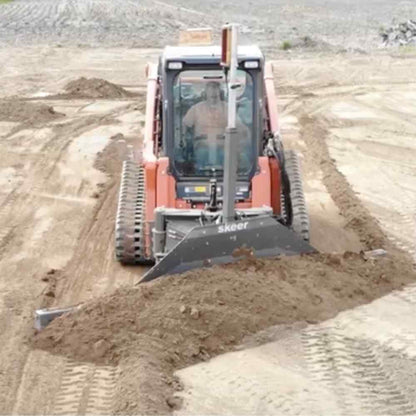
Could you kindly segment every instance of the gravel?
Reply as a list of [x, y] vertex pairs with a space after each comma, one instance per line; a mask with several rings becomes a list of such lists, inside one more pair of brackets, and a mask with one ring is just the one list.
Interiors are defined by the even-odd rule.
[[401, 46], [411, 44], [416, 45], [416, 20], [408, 20], [407, 22], [403, 22], [381, 32], [381, 38], [382, 36], [384, 46], [396, 45]]
[[[353, 0], [266, 0], [239, 2], [235, 0], [213, 0], [206, 2], [199, 0], [129, 0], [16, 0], [0, 5], [0, 46], [35, 44], [101, 46], [159, 47], [177, 41], [179, 30], [189, 27], [213, 27], [216, 31], [223, 22], [234, 21], [240, 23], [244, 40], [256, 41], [264, 48], [279, 49], [285, 41], [295, 46], [300, 44], [306, 48], [362, 49], [367, 50], [380, 46], [379, 27], [390, 27], [392, 20], [407, 21], [416, 15], [416, 2], [412, 1]], [[313, 41], [302, 44], [305, 36]]]

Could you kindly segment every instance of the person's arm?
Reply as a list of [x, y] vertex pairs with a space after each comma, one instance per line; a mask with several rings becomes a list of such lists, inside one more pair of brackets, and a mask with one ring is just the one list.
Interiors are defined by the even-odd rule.
[[183, 120], [183, 124], [187, 127], [194, 127], [195, 125], [195, 105], [189, 109], [187, 113], [184, 117]]

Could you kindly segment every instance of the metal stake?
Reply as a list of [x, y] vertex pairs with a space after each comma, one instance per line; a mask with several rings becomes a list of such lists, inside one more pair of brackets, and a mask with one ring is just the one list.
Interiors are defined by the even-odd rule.
[[224, 222], [235, 221], [235, 193], [237, 169], [237, 143], [238, 137], [236, 129], [236, 99], [237, 93], [236, 89], [237, 85], [238, 51], [237, 52], [238, 42], [238, 26], [235, 24], [231, 24], [231, 53], [229, 77], [228, 96], [228, 125], [225, 136], [225, 147], [224, 160], [225, 164], [224, 171], [224, 179], [223, 216]]

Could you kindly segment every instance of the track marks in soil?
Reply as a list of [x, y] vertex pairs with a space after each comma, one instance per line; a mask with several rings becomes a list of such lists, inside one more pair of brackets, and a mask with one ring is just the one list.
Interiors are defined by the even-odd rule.
[[14, 225], [10, 223], [7, 219], [9, 216], [13, 206], [15, 203], [17, 198], [17, 194], [16, 190], [11, 191], [5, 198], [3, 202], [0, 206], [0, 258], [2, 257], [2, 253], [13, 238], [13, 231], [15, 227]]
[[[3, 321], [1, 336], [3, 354], [0, 358], [3, 375], [0, 371], [1, 394], [0, 412], [11, 413], [13, 406], [18, 413], [51, 414], [53, 401], [57, 413], [68, 414], [76, 407], [76, 414], [111, 414], [112, 399], [117, 373], [113, 367], [95, 367], [89, 364], [86, 369], [79, 363], [67, 363], [62, 384], [56, 400], [54, 394], [57, 387], [50, 387], [50, 369], [54, 368], [55, 379], [59, 380], [62, 366], [60, 357], [49, 356], [47, 360], [37, 360], [24, 348], [16, 348], [24, 339], [31, 324], [33, 310], [39, 307], [46, 292], [40, 278], [49, 268], [61, 268], [70, 259], [77, 241], [77, 236], [86, 222], [94, 223], [93, 206], [97, 201], [92, 193], [97, 191], [98, 204], [107, 199], [100, 194], [102, 187], [97, 189], [96, 184], [105, 180], [104, 174], [93, 169], [94, 154], [88, 156], [90, 160], [75, 152], [75, 164], [71, 156], [74, 149], [69, 146], [81, 137], [100, 125], [100, 136], [109, 138], [116, 133], [140, 131], [140, 125], [134, 121], [138, 113], [133, 110], [135, 103], [127, 100], [124, 105], [118, 107], [102, 105], [101, 112], [93, 115], [79, 113], [59, 123], [47, 124], [42, 137], [36, 135], [40, 130], [29, 131], [29, 127], [21, 125], [13, 134], [19, 133], [16, 140], [4, 140], [1, 144], [1, 167], [17, 166], [16, 159], [22, 167], [16, 167], [16, 175], [0, 195], [0, 267], [2, 271], [0, 285], [5, 288], [0, 300], [0, 311]], [[97, 263], [103, 258], [112, 263], [114, 258], [108, 248], [112, 243], [110, 231], [104, 252], [98, 255]], [[103, 220], [109, 228], [113, 228], [113, 208], [111, 205]], [[110, 288], [115, 281], [114, 273], [103, 276], [105, 288]], [[90, 281], [99, 287], [102, 283], [101, 276], [93, 275]], [[47, 302], [61, 304], [54, 290]], [[77, 169], [87, 164], [84, 177]], [[127, 116], [122, 126], [116, 118]], [[122, 165], [115, 153], [114, 165]], [[81, 390], [74, 385], [80, 382]], [[85, 269], [80, 278], [85, 279]], [[36, 382], [36, 389], [30, 386]], [[116, 146], [117, 140], [110, 141]], [[121, 149], [126, 145], [119, 143]]]
[[338, 170], [334, 161], [330, 156], [326, 142], [328, 134], [327, 130], [320, 120], [303, 113], [300, 117], [301, 129], [300, 133], [307, 145], [307, 152], [309, 152], [314, 163], [320, 165], [323, 172], [323, 181], [330, 194], [347, 222], [347, 228], [349, 228], [359, 235], [361, 241], [366, 249], [370, 250], [384, 247], [386, 240], [385, 235], [375, 220], [356, 195], [351, 188], [347, 180]]
[[335, 326], [330, 328], [321, 327], [308, 329], [301, 334], [309, 371], [316, 382], [323, 383], [333, 391], [343, 415], [363, 413], [367, 415], [391, 414], [404, 415], [412, 415], [416, 413], [416, 405], [411, 397], [408, 397], [402, 385], [398, 385], [393, 379], [389, 371], [385, 367], [380, 352], [380, 344], [371, 341], [347, 336], [347, 332], [339, 331]]
[[160, 1], [159, 8], [148, 0], [140, 1], [97, 1], [89, 0], [85, 1], [73, 0], [39, 0], [35, 2], [26, 0], [20, 0], [0, 7], [0, 33], [2, 42], [13, 43], [29, 43], [36, 39], [36, 43], [50, 42], [79, 44], [80, 40], [84, 43], [100, 45], [104, 43], [116, 45], [125, 44], [131, 45], [134, 41], [141, 42], [141, 46], [153, 46], [156, 39], [164, 39], [163, 45], [182, 26], [197, 26], [206, 20], [206, 14], [183, 7], [178, 10], [177, 5], [170, 5]]
[[104, 366], [95, 366], [91, 364], [84, 364], [68, 360], [65, 365], [60, 383], [60, 387], [54, 403], [52, 414], [57, 415], [79, 414], [84, 415], [109, 414], [111, 413], [116, 383], [117, 371], [116, 367]]
[[[339, 80], [323, 89], [317, 82], [302, 90], [299, 86], [308, 78], [301, 70], [299, 76], [298, 85], [284, 87], [289, 99], [285, 104], [285, 112], [298, 117], [302, 126], [300, 134], [308, 146], [305, 152], [306, 160], [313, 160], [323, 171], [325, 184], [351, 229], [359, 234], [366, 248], [389, 247], [395, 246], [411, 255], [416, 264], [416, 190], [412, 184], [414, 176], [414, 146], [411, 140], [416, 132], [413, 125], [408, 122], [409, 115], [415, 113], [411, 102], [416, 93], [413, 84], [404, 83], [402, 69], [384, 84], [379, 81], [375, 83], [371, 74], [365, 75], [356, 68], [359, 63], [353, 61], [350, 65], [348, 76], [342, 82]], [[383, 68], [391, 60], [380, 58], [379, 68]], [[360, 82], [359, 86], [351, 86], [351, 82]], [[379, 176], [374, 181], [370, 179], [373, 175]], [[276, 77], [283, 77], [280, 71]], [[358, 176], [362, 170], [363, 179]], [[328, 79], [337, 78], [332, 74]], [[310, 93], [305, 95], [305, 89]], [[381, 79], [381, 75], [374, 79]]]

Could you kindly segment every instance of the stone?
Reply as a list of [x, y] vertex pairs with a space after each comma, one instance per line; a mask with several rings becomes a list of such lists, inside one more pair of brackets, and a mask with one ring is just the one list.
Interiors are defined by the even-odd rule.
[[98, 340], [93, 346], [94, 352], [97, 357], [103, 357], [107, 352], [109, 348], [109, 344], [103, 339]]
[[190, 314], [192, 318], [197, 319], [200, 317], [200, 311], [196, 308], [192, 308]]

